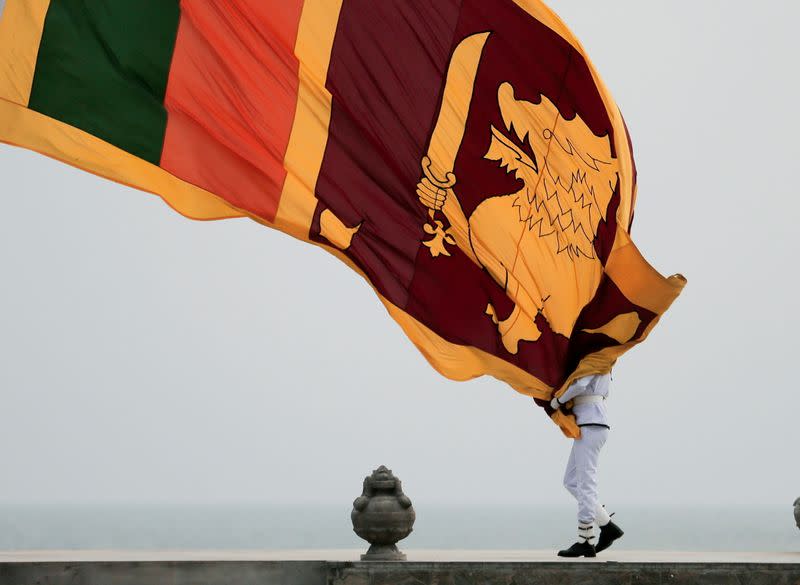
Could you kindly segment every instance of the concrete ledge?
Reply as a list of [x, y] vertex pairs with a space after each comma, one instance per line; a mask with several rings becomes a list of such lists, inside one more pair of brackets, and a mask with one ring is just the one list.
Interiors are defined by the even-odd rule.
[[[649, 585], [708, 583], [716, 585], [797, 585], [800, 581], [800, 554], [714, 553], [702, 562], [698, 553], [649, 553], [621, 551], [616, 556], [627, 560], [564, 561], [553, 557], [553, 551], [409, 551], [410, 562], [390, 562], [368, 563], [353, 560], [360, 551], [249, 551], [193, 552], [158, 551], [154, 552], [53, 551], [49, 552], [0, 553], [0, 585], [363, 585], [585, 585], [611, 585], [626, 584]], [[507, 560], [525, 556], [528, 560]], [[491, 560], [492, 555], [506, 560]]]
[[763, 564], [627, 563], [582, 563], [578, 562], [560, 563], [412, 563], [404, 565], [384, 566], [355, 563], [344, 566], [330, 566], [329, 585], [552, 585], [618, 585], [625, 584], [648, 585], [681, 585], [696, 584], [733, 585], [796, 585], [800, 580], [800, 565]]
[[150, 561], [143, 562], [129, 561], [101, 562], [4, 563], [0, 564], [0, 584], [7, 585], [220, 585], [328, 585], [329, 566], [324, 562], [312, 561]]

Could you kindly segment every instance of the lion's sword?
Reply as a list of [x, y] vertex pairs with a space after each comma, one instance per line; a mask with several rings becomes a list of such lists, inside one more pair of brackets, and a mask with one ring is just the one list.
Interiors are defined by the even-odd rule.
[[[425, 177], [435, 186], [442, 189], [451, 189], [456, 183], [456, 178], [453, 172], [456, 158], [464, 136], [466, 123], [470, 108], [476, 76], [482, 53], [490, 32], [483, 32], [471, 35], [462, 40], [454, 51], [449, 64], [439, 114], [431, 136], [426, 156], [422, 159], [422, 170]], [[460, 248], [472, 256], [469, 244], [469, 233], [467, 220], [462, 211], [457, 198], [451, 196], [446, 198], [442, 211], [451, 226], [450, 230]], [[444, 239], [445, 235], [436, 225], [432, 225], [425, 231], [434, 234], [434, 239]], [[433, 221], [435, 218], [435, 211], [430, 209], [429, 214]], [[440, 242], [443, 250], [444, 243]]]

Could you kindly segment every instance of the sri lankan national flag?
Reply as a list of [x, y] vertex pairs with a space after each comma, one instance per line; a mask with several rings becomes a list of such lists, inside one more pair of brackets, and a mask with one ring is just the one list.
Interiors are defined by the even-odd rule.
[[322, 247], [339, 257], [372, 285], [392, 316], [438, 372], [458, 381], [489, 373], [537, 400], [570, 437], [579, 434], [571, 417], [550, 411], [544, 403], [578, 376], [608, 371], [621, 354], [644, 339], [684, 286], [683, 277], [663, 278], [643, 259], [629, 238], [636, 188], [631, 147], [622, 116], [575, 37], [540, 0], [7, 0], [0, 24], [0, 140], [34, 150], [96, 174], [161, 196], [173, 209], [194, 220], [246, 217]]

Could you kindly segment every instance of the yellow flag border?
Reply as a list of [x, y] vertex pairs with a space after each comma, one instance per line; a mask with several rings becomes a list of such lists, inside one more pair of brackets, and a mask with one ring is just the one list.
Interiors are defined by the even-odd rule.
[[24, 106], [28, 105], [46, 15], [50, 4], [50, 0], [6, 0], [3, 12], [0, 18], [0, 98]]
[[244, 217], [246, 213], [233, 207], [217, 195], [179, 179], [163, 169], [106, 142], [84, 131], [4, 99], [0, 99], [0, 142], [29, 149], [91, 173], [146, 192], [157, 195], [176, 211], [189, 218], [199, 220], [211, 220]]

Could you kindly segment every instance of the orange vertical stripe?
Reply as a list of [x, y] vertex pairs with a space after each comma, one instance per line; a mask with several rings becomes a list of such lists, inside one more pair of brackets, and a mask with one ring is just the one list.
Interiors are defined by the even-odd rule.
[[178, 177], [217, 194], [236, 207], [269, 221], [274, 220], [286, 176], [283, 161], [289, 140], [297, 101], [299, 64], [294, 51], [303, 0], [258, 3], [241, 0], [221, 0], [212, 3], [204, 0], [181, 0], [181, 18], [165, 101], [169, 117], [160, 166]]

